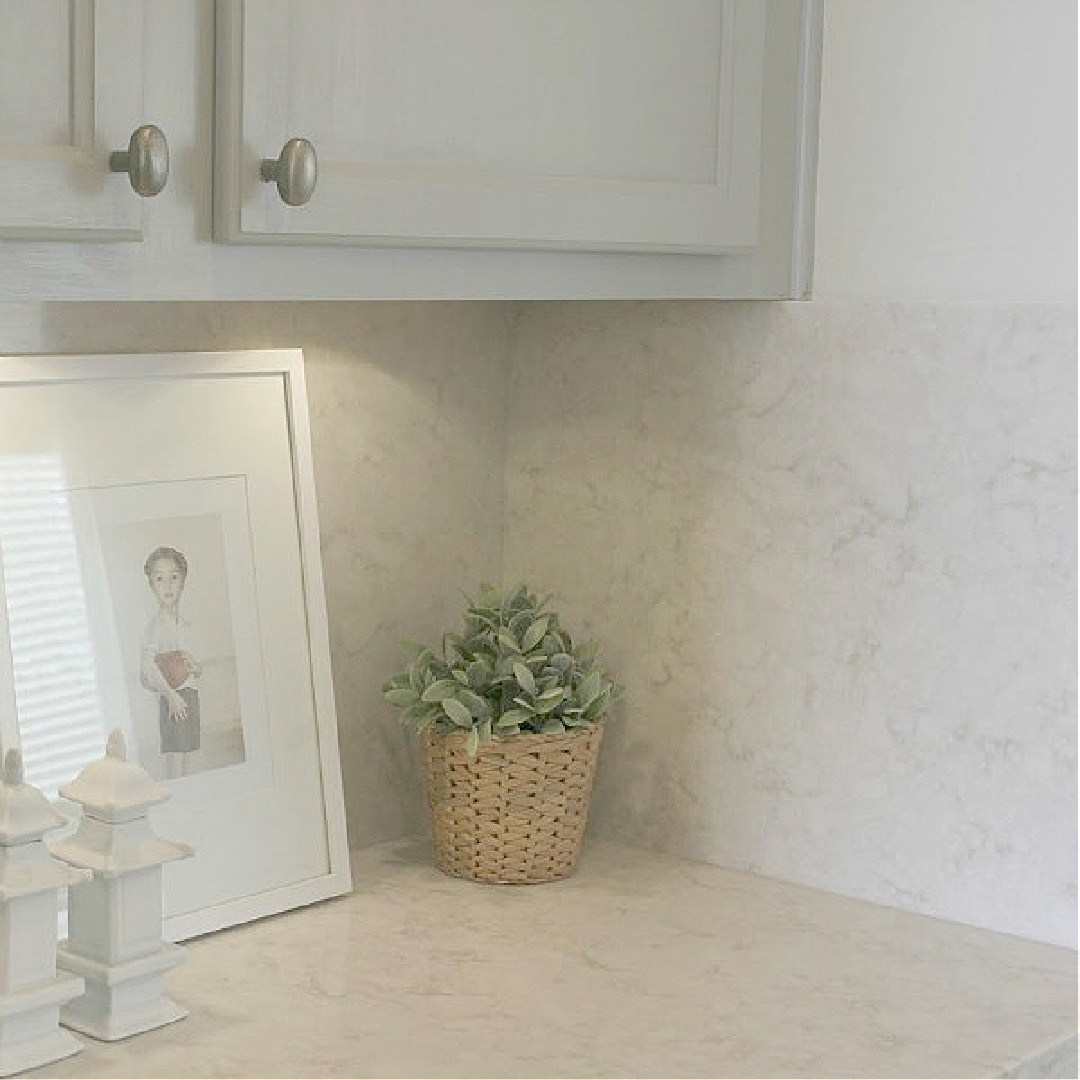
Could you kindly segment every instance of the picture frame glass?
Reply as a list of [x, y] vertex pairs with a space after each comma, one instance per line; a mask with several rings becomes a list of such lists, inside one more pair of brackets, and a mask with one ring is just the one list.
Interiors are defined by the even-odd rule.
[[20, 745], [28, 780], [54, 799], [83, 766], [101, 756], [110, 730], [123, 730], [129, 755], [172, 793], [150, 816], [157, 833], [193, 845], [196, 856], [164, 867], [165, 936], [176, 940], [348, 891], [350, 882], [302, 359], [299, 349], [244, 353], [150, 354], [141, 356], [0, 358], [0, 730], [5, 746]]

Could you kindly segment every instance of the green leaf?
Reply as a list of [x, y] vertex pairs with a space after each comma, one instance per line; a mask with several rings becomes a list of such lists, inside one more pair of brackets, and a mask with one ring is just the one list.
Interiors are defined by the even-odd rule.
[[530, 695], [536, 694], [536, 684], [532, 672], [521, 662], [513, 664], [513, 672], [517, 680], [520, 687]]
[[583, 715], [585, 719], [590, 720], [598, 719], [602, 714], [607, 705], [609, 697], [609, 691], [604, 689], [587, 707]]
[[588, 707], [599, 695], [601, 688], [601, 677], [599, 672], [593, 671], [583, 679], [577, 688], [575, 695], [577, 701], [584, 707]]
[[456, 680], [447, 678], [435, 681], [422, 693], [422, 700], [426, 702], [438, 702], [450, 697], [456, 697], [460, 685]]
[[550, 712], [558, 706], [565, 696], [565, 691], [561, 688], [555, 688], [537, 697], [535, 707], [537, 713], [542, 714]]
[[547, 631], [549, 621], [547, 616], [542, 616], [531, 624], [524, 634], [521, 643], [523, 651], [527, 652], [534, 648], [544, 637]]
[[498, 587], [488, 583], [481, 583], [479, 596], [480, 602], [483, 606], [494, 607], [499, 607], [501, 600], [501, 591]]
[[591, 641], [575, 647], [573, 653], [579, 664], [583, 666], [587, 666], [593, 662], [599, 650], [598, 643]]
[[466, 689], [462, 689], [457, 696], [457, 700], [464, 704], [471, 714], [475, 717], [482, 719], [490, 716], [492, 711], [490, 703], [484, 698]]
[[515, 653], [520, 653], [520, 649], [517, 642], [511, 633], [505, 628], [500, 628], [497, 635], [499, 643], [506, 649]]
[[452, 722], [459, 727], [472, 727], [472, 717], [469, 711], [461, 702], [452, 698], [448, 698], [441, 701], [441, 705], [443, 710]]
[[492, 666], [485, 660], [477, 660], [467, 665], [466, 672], [469, 685], [474, 689], [478, 689], [485, 686], [490, 680], [494, 673]]
[[475, 757], [478, 751], [479, 739], [478, 731], [475, 727], [471, 727], [466, 737], [465, 743], [465, 747], [468, 757]]
[[393, 688], [385, 691], [385, 697], [394, 705], [400, 707], [405, 707], [414, 704], [420, 700], [419, 696], [412, 688]]
[[505, 712], [495, 720], [495, 727], [499, 729], [503, 729], [518, 725], [528, 719], [529, 714], [525, 711], [521, 709], [510, 709]]
[[465, 686], [468, 686], [468, 678], [466, 672], [460, 669], [456, 668], [451, 671], [452, 677], [459, 683]]
[[560, 734], [564, 733], [566, 729], [561, 721], [553, 718], [549, 718], [544, 723], [541, 730], [546, 734]]
[[491, 718], [487, 718], [478, 726], [479, 738], [482, 743], [490, 742], [492, 737], [492, 722]]

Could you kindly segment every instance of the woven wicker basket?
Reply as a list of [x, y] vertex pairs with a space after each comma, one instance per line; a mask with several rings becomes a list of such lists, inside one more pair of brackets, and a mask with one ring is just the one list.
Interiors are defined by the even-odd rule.
[[603, 730], [600, 722], [557, 735], [523, 734], [506, 740], [494, 739], [480, 746], [474, 759], [466, 756], [464, 733], [434, 734], [426, 730], [420, 740], [435, 844], [435, 864], [442, 872], [476, 881], [500, 883], [536, 883], [556, 880], [572, 874], [579, 858]]

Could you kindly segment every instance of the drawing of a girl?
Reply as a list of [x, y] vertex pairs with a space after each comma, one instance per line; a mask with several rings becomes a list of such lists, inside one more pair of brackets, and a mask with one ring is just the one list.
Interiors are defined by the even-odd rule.
[[170, 778], [187, 775], [191, 764], [190, 755], [200, 747], [200, 709], [198, 683], [203, 668], [190, 649], [190, 625], [180, 612], [180, 603], [188, 575], [188, 561], [181, 552], [171, 547], [158, 547], [147, 557], [143, 569], [159, 609], [148, 623], [142, 642], [140, 661], [140, 681], [143, 686], [159, 695], [159, 717], [160, 747], [165, 763], [166, 776]]

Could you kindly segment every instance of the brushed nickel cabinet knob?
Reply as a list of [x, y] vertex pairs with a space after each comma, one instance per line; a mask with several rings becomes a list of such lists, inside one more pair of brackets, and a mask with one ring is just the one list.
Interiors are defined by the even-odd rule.
[[281, 199], [289, 206], [305, 205], [311, 198], [317, 182], [317, 161], [314, 146], [305, 138], [293, 138], [286, 141], [277, 159], [263, 159], [260, 164], [260, 175], [263, 181], [275, 183]]
[[139, 196], [150, 197], [159, 194], [166, 186], [169, 170], [169, 153], [167, 141], [162, 131], [153, 124], [139, 126], [132, 134], [126, 151], [115, 151], [110, 154], [108, 163], [110, 172], [122, 172], [127, 174], [132, 188]]

